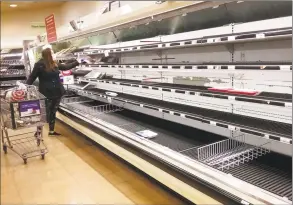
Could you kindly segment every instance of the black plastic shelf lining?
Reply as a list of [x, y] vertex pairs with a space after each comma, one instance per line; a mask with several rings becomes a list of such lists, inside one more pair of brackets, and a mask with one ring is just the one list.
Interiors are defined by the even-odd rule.
[[[212, 87], [203, 86], [189, 85], [180, 84], [166, 83], [162, 83], [152, 82], [153, 86], [156, 87], [162, 87], [172, 89], [180, 89], [193, 92], [204, 92], [209, 93], [222, 94], [232, 96], [236, 96], [240, 97], [244, 95], [239, 95], [224, 93], [210, 91], [207, 89]], [[259, 99], [278, 100], [286, 102], [292, 102], [292, 94], [277, 93], [267, 92], [261, 92], [261, 93], [255, 96], [248, 96], [246, 97], [252, 98]], [[117, 79], [113, 78], [115, 79], [105, 79], [105, 81], [125, 82], [130, 83], [141, 85], [145, 84], [149, 84], [150, 82], [145, 83], [141, 81], [136, 80], [122, 79]]]
[[[99, 115], [98, 118], [104, 121], [119, 127], [133, 133], [144, 130], [150, 130], [157, 133], [156, 137], [150, 140], [156, 143], [169, 148], [190, 158], [197, 160], [197, 149], [195, 148], [208, 144], [225, 139], [219, 136], [192, 128], [142, 114], [126, 110], [117, 113], [103, 114]], [[259, 158], [249, 163], [238, 166], [230, 169], [224, 172], [232, 174], [235, 177], [261, 188], [273, 193], [282, 197], [286, 197], [290, 200], [292, 200], [292, 175], [291, 177], [292, 167], [289, 163], [288, 158], [274, 154], [269, 154], [269, 155]], [[276, 159], [283, 162], [283, 164], [276, 164]], [[268, 160], [270, 159], [274, 159], [274, 161]]]
[[[286, 137], [287, 138], [291, 138], [292, 132], [292, 124], [288, 124], [266, 120], [260, 119], [229, 113], [222, 112], [218, 111], [178, 104], [164, 101], [141, 97], [120, 93], [118, 93], [118, 96], [114, 98], [116, 99], [120, 98], [136, 102], [141, 104], [145, 104], [156, 107], [189, 114], [193, 116], [197, 117], [201, 120], [210, 119], [220, 122], [226, 122], [232, 125], [237, 125], [244, 128], [249, 128], [278, 136]], [[89, 90], [100, 93], [105, 95], [106, 90], [98, 89], [94, 88]]]

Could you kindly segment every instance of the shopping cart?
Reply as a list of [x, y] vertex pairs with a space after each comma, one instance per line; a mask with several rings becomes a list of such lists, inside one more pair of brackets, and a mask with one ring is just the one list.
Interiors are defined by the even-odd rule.
[[45, 154], [49, 151], [43, 141], [43, 125], [47, 122], [46, 113], [46, 98], [42, 94], [38, 92], [35, 86], [26, 85], [22, 85], [22, 88], [19, 87], [10, 89], [5, 91], [5, 94], [1, 96], [1, 134], [3, 150], [6, 155], [8, 148], [15, 152], [17, 154], [23, 159], [25, 164], [27, 163], [27, 159], [34, 157], [39, 156], [43, 159], [45, 158]]

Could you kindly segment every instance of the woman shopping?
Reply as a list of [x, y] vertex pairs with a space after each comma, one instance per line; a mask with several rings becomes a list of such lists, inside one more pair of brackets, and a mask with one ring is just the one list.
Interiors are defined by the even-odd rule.
[[53, 51], [51, 45], [47, 45], [43, 47], [42, 53], [42, 57], [34, 66], [33, 70], [26, 83], [31, 86], [38, 77], [39, 79], [39, 90], [47, 99], [47, 116], [49, 124], [49, 135], [56, 136], [61, 135], [54, 131], [56, 115], [57, 110], [59, 106], [61, 99], [65, 92], [65, 90], [60, 80], [59, 73], [60, 69], [62, 71], [69, 70], [79, 65], [80, 61], [76, 60], [70, 63], [64, 64], [57, 63], [55, 60]]

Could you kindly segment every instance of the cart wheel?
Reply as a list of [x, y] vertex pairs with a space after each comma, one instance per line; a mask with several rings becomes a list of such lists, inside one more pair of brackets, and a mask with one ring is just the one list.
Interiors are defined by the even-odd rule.
[[41, 157], [42, 160], [46, 159], [45, 158], [45, 154], [42, 154]]
[[23, 159], [25, 165], [26, 163], [27, 165], [27, 159]]
[[7, 146], [5, 145], [3, 145], [3, 150], [6, 155], [7, 153]]

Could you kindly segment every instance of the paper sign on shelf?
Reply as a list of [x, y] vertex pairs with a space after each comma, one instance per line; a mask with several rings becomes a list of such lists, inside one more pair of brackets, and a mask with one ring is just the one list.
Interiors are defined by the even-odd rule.
[[157, 136], [157, 133], [153, 132], [149, 130], [144, 130], [142, 131], [137, 132], [135, 133], [141, 136], [141, 137], [148, 138], [153, 138]]
[[72, 75], [68, 75], [70, 76], [63, 76], [63, 84], [70, 85], [70, 84], [74, 84], [74, 76]]

